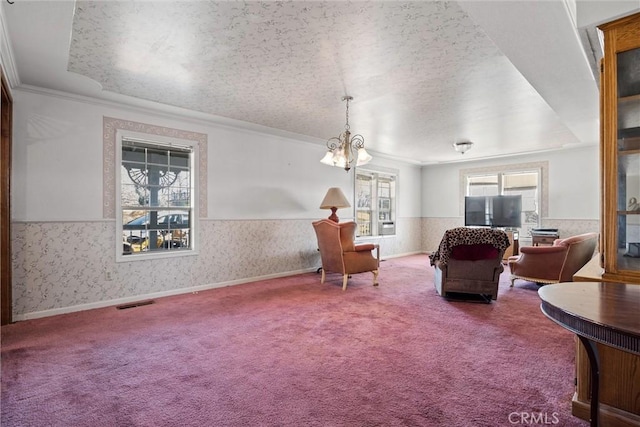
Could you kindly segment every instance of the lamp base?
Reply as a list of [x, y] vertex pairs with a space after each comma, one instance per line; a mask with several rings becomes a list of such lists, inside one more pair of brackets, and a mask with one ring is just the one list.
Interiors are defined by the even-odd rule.
[[337, 223], [339, 222], [339, 219], [336, 213], [337, 209], [336, 207], [332, 207], [331, 210], [332, 213], [331, 214], [328, 218], [328, 219], [333, 221]]

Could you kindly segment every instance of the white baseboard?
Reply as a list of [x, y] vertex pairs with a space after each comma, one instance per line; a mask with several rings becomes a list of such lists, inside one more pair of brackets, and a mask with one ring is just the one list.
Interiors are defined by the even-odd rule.
[[420, 254], [429, 254], [429, 252], [427, 251], [413, 251], [415, 252], [410, 252], [404, 253], [381, 257], [382, 260], [397, 258]]
[[[176, 289], [115, 299], [53, 309], [14, 315], [13, 321], [22, 321], [88, 310], [126, 304], [144, 300], [184, 294], [218, 288], [253, 282], [258, 281], [290, 276], [317, 271], [315, 267], [301, 270], [287, 272], [229, 281]], [[423, 251], [410, 252], [383, 257], [382, 260], [402, 257], [406, 256], [427, 253]]]
[[158, 292], [122, 298], [59, 308], [15, 315], [13, 321], [22, 321], [88, 310], [113, 306], [151, 299], [177, 295], [236, 285], [258, 281], [290, 276], [312, 272], [316, 272], [316, 268], [311, 268], [300, 270], [287, 272], [222, 282]]

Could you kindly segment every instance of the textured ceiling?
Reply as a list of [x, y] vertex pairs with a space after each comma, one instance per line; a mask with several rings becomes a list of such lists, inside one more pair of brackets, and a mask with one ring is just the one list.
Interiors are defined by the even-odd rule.
[[[458, 160], [462, 158], [451, 146], [454, 141], [470, 139], [476, 144], [463, 158], [470, 159], [540, 151], [597, 142], [597, 97], [588, 98], [592, 108], [582, 121], [589, 122], [589, 141], [578, 137], [556, 100], [552, 107], [539, 92], [545, 85], [533, 87], [513, 63], [469, 14], [475, 3], [429, 1], [407, 2], [325, 2], [97, 1], [29, 2], [24, 0], [11, 7], [3, 6], [10, 22], [19, 67], [27, 47], [37, 49], [38, 37], [66, 36], [64, 73], [86, 77], [100, 84], [92, 96], [104, 97], [119, 94], [302, 135], [318, 143], [343, 131], [345, 108], [342, 95], [354, 96], [350, 111], [351, 130], [364, 136], [369, 151], [423, 164]], [[23, 67], [23, 83], [75, 91], [69, 83], [40, 73], [32, 67]], [[557, 16], [570, 23], [562, 2], [514, 2]], [[579, 53], [582, 64], [558, 64], [557, 74], [587, 70], [592, 75], [583, 51]], [[47, 18], [65, 7], [71, 12], [67, 26], [52, 24]], [[512, 37], [503, 31], [510, 44], [517, 46], [518, 39], [531, 41], [533, 36], [523, 28]], [[52, 8], [38, 20], [35, 6]], [[486, 2], [494, 8], [506, 8], [509, 2]], [[594, 94], [597, 86], [592, 77], [587, 83]], [[574, 44], [577, 39], [576, 30], [569, 28]], [[548, 69], [548, 64], [541, 62], [538, 67]], [[530, 18], [548, 22], [543, 16]], [[554, 46], [537, 46], [540, 51]], [[571, 105], [569, 93], [564, 103]]]

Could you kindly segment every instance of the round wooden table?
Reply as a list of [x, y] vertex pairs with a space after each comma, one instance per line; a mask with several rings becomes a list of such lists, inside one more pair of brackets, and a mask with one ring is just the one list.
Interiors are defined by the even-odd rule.
[[586, 349], [591, 369], [591, 406], [590, 410], [591, 426], [598, 426], [599, 357], [596, 342], [635, 354], [640, 356], [640, 285], [602, 282], [568, 282], [542, 286], [538, 291], [541, 301], [541, 311], [553, 321], [576, 334]]

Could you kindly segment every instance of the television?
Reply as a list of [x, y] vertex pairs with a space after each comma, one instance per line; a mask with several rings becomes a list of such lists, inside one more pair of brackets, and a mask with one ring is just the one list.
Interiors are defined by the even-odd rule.
[[467, 196], [465, 199], [465, 226], [490, 226], [487, 208], [487, 197], [483, 196]]
[[477, 226], [501, 228], [521, 228], [522, 200], [520, 195], [510, 195], [508, 196], [469, 196], [465, 197], [465, 226]]
[[517, 228], [521, 227], [522, 205], [521, 195], [512, 195], [508, 196], [493, 196], [491, 199], [491, 227], [510, 228]]

